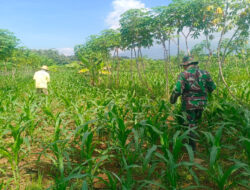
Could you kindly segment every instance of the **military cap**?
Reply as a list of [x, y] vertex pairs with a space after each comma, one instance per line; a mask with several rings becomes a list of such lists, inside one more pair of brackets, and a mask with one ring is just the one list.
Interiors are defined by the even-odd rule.
[[184, 56], [182, 64], [179, 65], [183, 66], [187, 66], [193, 64], [198, 64], [198, 61], [194, 60], [193, 56]]

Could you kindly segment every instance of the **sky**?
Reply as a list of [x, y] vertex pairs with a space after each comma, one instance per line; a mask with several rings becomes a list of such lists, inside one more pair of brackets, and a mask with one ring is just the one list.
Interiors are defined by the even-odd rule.
[[[21, 46], [24, 46], [31, 49], [56, 49], [60, 52], [66, 55], [72, 55], [74, 46], [79, 44], [83, 44], [87, 37], [93, 34], [97, 34], [106, 29], [119, 27], [119, 19], [121, 14], [127, 10], [133, 8], [150, 8], [158, 6], [167, 6], [172, 0], [0, 0], [0, 29], [7, 29], [15, 34], [22, 42]], [[162, 48], [158, 45], [157, 45], [149, 49], [144, 49], [143, 53], [149, 57], [154, 58], [162, 58], [163, 53]], [[176, 53], [176, 45], [171, 44], [172, 53]], [[191, 40], [189, 44], [191, 48], [198, 41]], [[184, 50], [184, 40], [181, 40], [181, 46]]]
[[15, 34], [20, 39], [22, 43], [21, 45], [32, 49], [47, 49], [54, 48], [59, 50], [67, 55], [71, 54], [75, 45], [84, 43], [87, 37], [93, 34], [97, 34], [105, 29], [112, 28], [117, 28], [119, 25], [119, 15], [131, 8], [149, 8], [157, 6], [167, 5], [171, 2], [167, 0], [0, 0], [0, 29], [7, 29]]

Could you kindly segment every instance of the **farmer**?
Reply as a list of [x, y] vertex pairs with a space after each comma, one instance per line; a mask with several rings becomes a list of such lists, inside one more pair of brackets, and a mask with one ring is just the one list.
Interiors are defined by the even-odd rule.
[[36, 88], [38, 93], [43, 93], [47, 95], [48, 95], [47, 84], [49, 81], [50, 83], [50, 76], [48, 72], [46, 71], [48, 71], [48, 67], [44, 65], [40, 68], [42, 69], [36, 72], [35, 73], [33, 78], [35, 81]]
[[[210, 75], [207, 71], [200, 70], [198, 66], [198, 61], [194, 61], [192, 56], [185, 56], [183, 59], [183, 63], [180, 65], [184, 67], [184, 72], [179, 74], [177, 82], [173, 91], [170, 98], [170, 103], [172, 104], [176, 103], [178, 97], [182, 95], [182, 103], [181, 110], [184, 116], [185, 122], [184, 120], [184, 125], [188, 125], [191, 128], [196, 126], [201, 118], [203, 110], [207, 102], [208, 97], [208, 93], [212, 93], [212, 92], [216, 87]], [[195, 152], [196, 146], [195, 139], [195, 134], [191, 131], [189, 134], [189, 143]]]

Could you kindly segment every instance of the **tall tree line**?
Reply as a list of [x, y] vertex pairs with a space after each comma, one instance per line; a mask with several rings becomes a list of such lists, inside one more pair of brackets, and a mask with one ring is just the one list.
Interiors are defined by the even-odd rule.
[[[166, 84], [166, 92], [169, 96], [169, 86], [168, 82], [170, 66], [170, 58], [171, 52], [170, 43], [176, 44], [177, 50], [177, 56], [179, 61], [180, 49], [180, 37], [182, 36], [185, 42], [186, 54], [190, 55], [189, 40], [204, 37], [201, 48], [206, 50], [210, 61], [214, 53], [217, 57], [219, 72], [219, 78], [227, 86], [228, 86], [223, 76], [222, 65], [224, 64], [226, 56], [240, 45], [248, 40], [249, 34], [250, 15], [249, 0], [174, 0], [167, 6], [155, 7], [151, 9], [131, 9], [122, 14], [120, 20], [120, 27], [116, 30], [106, 30], [97, 35], [92, 36], [87, 40], [85, 44], [76, 46], [75, 49], [76, 56], [90, 67], [105, 61], [111, 56], [112, 50], [116, 58], [116, 62], [119, 66], [118, 54], [119, 50], [129, 50], [131, 53], [131, 78], [133, 78], [132, 65], [134, 60], [141, 83], [150, 90], [147, 81], [145, 73], [145, 65], [142, 58], [143, 57], [141, 49], [153, 46], [155, 42], [162, 45], [163, 50], [163, 55], [165, 62]], [[212, 41], [215, 37], [215, 34], [220, 35], [215, 52], [212, 50], [211, 45]], [[226, 34], [230, 36], [229, 39], [225, 39]], [[92, 57], [99, 57], [96, 60]], [[91, 59], [89, 56], [91, 51]]]

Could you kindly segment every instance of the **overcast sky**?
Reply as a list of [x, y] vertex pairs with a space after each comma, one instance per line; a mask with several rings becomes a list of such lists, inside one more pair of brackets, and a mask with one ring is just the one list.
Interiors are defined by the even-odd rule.
[[[121, 14], [127, 10], [133, 8], [151, 8], [157, 6], [168, 5], [172, 0], [70, 0], [0, 0], [0, 5], [1, 9], [0, 14], [0, 29], [7, 29], [15, 33], [15, 34], [21, 41], [23, 46], [34, 49], [47, 49], [54, 48], [67, 55], [71, 55], [75, 45], [84, 43], [85, 39], [92, 34], [97, 34], [105, 29], [119, 27], [119, 19]], [[156, 45], [148, 50], [144, 50], [143, 53], [153, 58], [162, 58], [162, 48]], [[173, 53], [176, 53], [176, 45], [172, 44], [171, 48]], [[190, 40], [190, 47], [199, 41]], [[184, 41], [181, 39], [181, 46], [184, 50]]]

